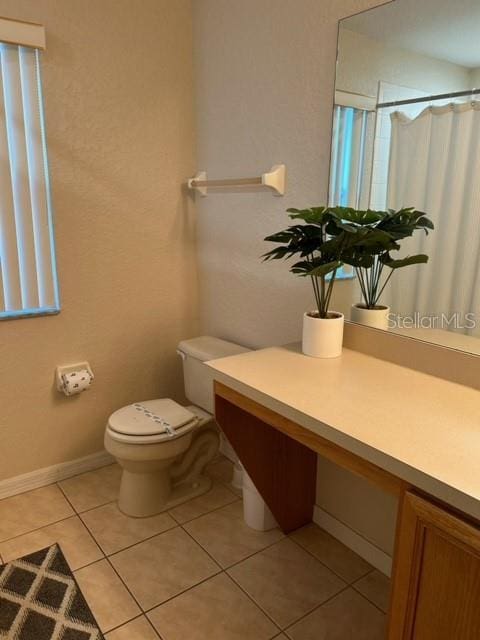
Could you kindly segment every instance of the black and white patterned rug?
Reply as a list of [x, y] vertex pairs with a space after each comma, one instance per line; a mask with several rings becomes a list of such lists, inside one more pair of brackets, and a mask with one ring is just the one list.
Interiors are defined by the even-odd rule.
[[0, 566], [0, 638], [15, 640], [103, 640], [103, 637], [59, 546], [55, 545]]

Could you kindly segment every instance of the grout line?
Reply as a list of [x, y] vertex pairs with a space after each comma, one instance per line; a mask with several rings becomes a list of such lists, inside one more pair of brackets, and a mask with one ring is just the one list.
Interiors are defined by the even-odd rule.
[[361, 591], [355, 585], [362, 580], [373, 573], [378, 570], [374, 569], [373, 570], [364, 576], [360, 578], [350, 585], [356, 592], [371, 604], [376, 607], [379, 611], [385, 615], [387, 615], [387, 611], [384, 610], [376, 603]]
[[84, 525], [95, 540], [98, 546], [100, 547], [106, 558], [110, 558], [130, 549], [143, 543], [151, 540], [167, 532], [180, 527], [176, 522], [171, 526], [166, 529], [143, 538], [116, 551], [109, 553], [106, 552], [101, 545], [96, 539], [94, 534], [80, 516], [79, 516]]
[[[126, 589], [140, 609], [144, 614], [146, 614], [156, 608], [175, 598], [180, 595], [194, 588], [200, 584], [208, 580], [216, 575], [218, 575], [222, 572], [220, 566], [220, 570], [188, 588], [183, 590], [171, 597], [166, 600], [155, 605], [145, 610], [140, 603], [134, 595], [126, 582], [122, 577], [113, 564], [111, 560], [112, 557], [118, 554], [113, 554], [105, 558]], [[161, 533], [151, 537], [161, 536], [163, 534]], [[137, 543], [133, 546], [135, 546], [142, 543]], [[171, 530], [177, 527], [173, 527]], [[214, 563], [219, 566], [216, 562]]]
[[[371, 569], [351, 583], [348, 582], [315, 556], [311, 551], [289, 536], [285, 536], [258, 550], [236, 562], [223, 568], [202, 544], [193, 537], [183, 526], [213, 512], [218, 511], [238, 501], [238, 499], [209, 511], [181, 524], [175, 522], [175, 518], [168, 512], [163, 512], [170, 516], [175, 523], [167, 529], [132, 544], [120, 550], [108, 555], [97, 540], [94, 534], [83, 519], [82, 515], [103, 505], [99, 505], [81, 512], [76, 512], [70, 500], [58, 483], [54, 483], [58, 486], [65, 499], [75, 512], [69, 516], [3, 541], [6, 542], [43, 529], [66, 520], [77, 517], [92, 538], [102, 557], [75, 569], [74, 574], [81, 570], [99, 562], [105, 559], [120, 581], [139, 608], [141, 613], [113, 628], [108, 630], [108, 633], [123, 627], [135, 620], [144, 617], [155, 634], [162, 640], [162, 636], [153, 625], [147, 614], [155, 609], [184, 594], [216, 576], [224, 574], [271, 622], [280, 632], [280, 636], [283, 632], [289, 637], [288, 630], [305, 618], [351, 587], [357, 594], [368, 602], [384, 615], [384, 611], [356, 588], [355, 584], [376, 570]], [[340, 578], [345, 585], [342, 589], [323, 602], [309, 610], [292, 623], [283, 629], [269, 614], [243, 587], [228, 571], [236, 566], [261, 553], [285, 539], [291, 540], [299, 547], [310, 555], [318, 562]], [[176, 528], [180, 528], [206, 553], [219, 569], [217, 572], [148, 609], [144, 610], [125, 581], [113, 565], [110, 558], [124, 551], [163, 534]], [[112, 504], [114, 500], [104, 504]], [[277, 633], [274, 637], [279, 637]]]
[[221, 565], [208, 550], [203, 547], [200, 542], [196, 540], [192, 534], [182, 526], [180, 524], [180, 527], [187, 535], [199, 548], [203, 550], [204, 553], [209, 556], [209, 557], [214, 563], [221, 571], [225, 571], [225, 570]]
[[[286, 628], [290, 628], [302, 619], [312, 613], [318, 608], [344, 591], [351, 586], [344, 580], [340, 580], [344, 585], [341, 589], [321, 603], [315, 605], [296, 620], [288, 625], [284, 628], [279, 625], [263, 608], [246, 590], [235, 578], [235, 577], [229, 574], [230, 569], [245, 561], [243, 560], [228, 568], [226, 572], [232, 579], [250, 598], [274, 623], [278, 627], [284, 632]], [[282, 539], [259, 551], [245, 559], [246, 560], [260, 554], [267, 549], [285, 539]], [[321, 564], [329, 570], [330, 569], [317, 560]]]
[[[103, 557], [84, 566], [89, 566], [97, 562], [106, 557], [104, 551], [94, 536], [81, 517], [77, 512], [75, 516], [79, 520], [89, 535], [92, 539], [98, 550]], [[62, 492], [64, 496], [66, 501], [74, 508], [69, 498], [66, 496], [61, 487], [59, 487], [60, 491]], [[85, 567], [79, 567], [80, 569]]]
[[[87, 533], [92, 539], [100, 554], [104, 557], [78, 568], [79, 569], [89, 566], [105, 558], [105, 554], [103, 550], [97, 541], [95, 537], [89, 529], [79, 514], [77, 514], [73, 517], [79, 518], [78, 519], [85, 529]], [[61, 487], [59, 487], [60, 491], [62, 492], [64, 496], [66, 501], [74, 508], [68, 497], [64, 493]]]
[[286, 539], [285, 537], [279, 539], [252, 553], [224, 568], [223, 570], [227, 572], [231, 569], [254, 557], [254, 556], [263, 552], [267, 550]]
[[304, 613], [297, 619], [283, 627], [271, 617], [268, 613], [246, 590], [235, 578], [234, 576], [230, 576], [232, 579], [239, 587], [265, 614], [283, 633], [287, 628], [290, 628], [302, 619], [306, 617], [324, 604], [330, 600], [334, 598], [341, 593], [346, 589], [349, 588], [349, 585], [344, 586], [337, 592], [328, 598], [324, 601], [313, 606], [307, 611]]
[[291, 533], [286, 536], [298, 546], [306, 552], [326, 568], [330, 571], [338, 578], [348, 585], [350, 586], [355, 582], [363, 578], [374, 570], [374, 568], [370, 568], [363, 574], [351, 582], [337, 572], [324, 562], [317, 557], [311, 550], [304, 546], [298, 541], [291, 537]]
[[[184, 525], [188, 525], [193, 521], [189, 521], [180, 526], [202, 549], [206, 553], [211, 557], [214, 561], [224, 572], [243, 562], [259, 553], [260, 553], [280, 542], [287, 538], [282, 532], [282, 537], [269, 544], [262, 548], [257, 550], [237, 561], [224, 567], [220, 563], [190, 532], [186, 529]], [[222, 507], [217, 510], [223, 509]]]
[[143, 613], [141, 613], [126, 622], [124, 622], [119, 625], [113, 627], [107, 631], [103, 632], [102, 632], [104, 636], [125, 626], [131, 622], [135, 621], [143, 616]]
[[64, 490], [59, 483], [55, 483], [59, 489], [62, 493], [64, 497], [70, 505], [76, 515], [80, 515], [96, 509], [116, 502], [116, 500], [110, 500], [101, 503], [89, 508], [80, 510], [75, 507], [72, 501]]
[[[282, 632], [282, 628], [272, 617], [253, 597], [241, 584], [237, 582], [237, 580], [226, 571], [226, 574], [230, 579], [248, 598], [257, 608], [261, 610], [264, 615], [273, 623], [276, 628]], [[274, 639], [277, 636], [273, 636]]]
[[[241, 501], [240, 497], [224, 482], [216, 481], [232, 494], [232, 501], [210, 510], [182, 523], [178, 522], [171, 512], [167, 510], [163, 513], [168, 515], [173, 521], [173, 525], [162, 531], [147, 537], [110, 554], [106, 553], [85, 521], [82, 516], [91, 511], [116, 502], [115, 500], [106, 502], [81, 511], [77, 510], [61, 486], [59, 481], [46, 486], [56, 485], [66, 501], [74, 512], [68, 516], [2, 541], [7, 542], [13, 540], [75, 517], [79, 519], [93, 540], [102, 557], [75, 569], [75, 573], [105, 559], [120, 581], [139, 608], [141, 613], [106, 632], [109, 633], [124, 626], [137, 619], [144, 617], [157, 636], [162, 640], [162, 636], [153, 625], [147, 614], [155, 609], [188, 592], [217, 576], [224, 574], [272, 623], [281, 632], [289, 636], [288, 630], [351, 587], [357, 594], [372, 605], [383, 614], [386, 613], [354, 586], [376, 569], [371, 569], [350, 583], [322, 561], [312, 552], [292, 537], [286, 535], [226, 567], [222, 567], [215, 558], [185, 527], [194, 521]], [[295, 621], [283, 629], [243, 587], [228, 571], [286, 539], [290, 540], [340, 579], [346, 585], [330, 597], [301, 616]], [[182, 529], [205, 554], [212, 560], [219, 570], [209, 576], [148, 609], [144, 610], [125, 581], [116, 569], [111, 560], [113, 556], [161, 535], [176, 528]], [[77, 477], [91, 472], [83, 472], [70, 477]], [[280, 634], [275, 634], [274, 639]]]
[[100, 504], [94, 506], [89, 508], [80, 510], [76, 510], [77, 515], [80, 515], [108, 505], [113, 504], [117, 502], [116, 500], [108, 500], [110, 501], [100, 503]]
[[147, 609], [143, 610], [146, 616], [148, 617], [148, 614], [154, 610], [181, 596], [185, 594], [211, 579], [220, 575], [225, 572], [221, 570], [201, 580], [197, 583], [187, 588], [186, 588], [174, 595], [169, 597], [163, 601]]
[[186, 525], [212, 513], [219, 511], [222, 509], [242, 500], [232, 492], [232, 496], [235, 498], [232, 501], [210, 510], [183, 522], [179, 522], [171, 512], [176, 508], [174, 508], [170, 511], [166, 511], [175, 521], [180, 527]]
[[163, 637], [159, 632], [154, 626], [150, 619], [144, 613], [144, 617], [147, 621], [147, 622], [153, 630], [160, 640], [163, 640]]
[[[102, 552], [102, 557], [98, 558], [97, 559], [79, 567], [74, 570], [71, 569], [72, 573], [75, 573], [93, 565], [106, 559]], [[57, 545], [58, 543], [61, 547], [61, 543], [57, 542]], [[67, 562], [68, 564], [68, 559]]]
[[297, 621], [286, 627], [283, 631], [290, 639], [291, 637], [287, 630], [291, 629], [302, 620], [312, 613], [318, 609], [320, 609], [325, 605], [349, 589], [353, 589], [358, 595], [371, 604], [384, 615], [386, 615], [386, 613], [359, 592], [355, 589], [352, 584], [347, 584], [346, 586], [334, 595], [329, 598], [306, 614], [301, 616]]
[[0, 545], [7, 542], [17, 539], [23, 536], [28, 535], [64, 521], [77, 517], [78, 513], [77, 515], [75, 512], [65, 517], [55, 520], [49, 523], [33, 529], [24, 532], [8, 538], [0, 540]]
[[112, 569], [117, 576], [120, 581], [123, 585], [134, 601], [142, 613], [144, 610], [137, 599], [134, 595], [129, 587], [125, 581], [116, 569], [108, 557], [105, 558], [105, 559]]
[[347, 584], [341, 590], [337, 592], [333, 595], [328, 598], [323, 602], [315, 607], [310, 611], [302, 616], [297, 620], [293, 623], [288, 626], [282, 631], [288, 635], [288, 630], [289, 630], [307, 617], [333, 600], [341, 594], [348, 590], [351, 586]]
[[[143, 614], [143, 609], [131, 591], [128, 586], [119, 574], [113, 565], [108, 556], [106, 556], [102, 547], [100, 546], [95, 537], [87, 525], [83, 520], [80, 513], [78, 515], [79, 518], [99, 549], [103, 556], [103, 558], [96, 561], [97, 562], [106, 561], [117, 576], [120, 581], [123, 585], [138, 607], [141, 613], [133, 618], [129, 620], [124, 622], [121, 626], [127, 624], [133, 620], [139, 617]], [[90, 566], [96, 563], [93, 562], [85, 566]], [[109, 629], [108, 633], [113, 630], [114, 629]]]

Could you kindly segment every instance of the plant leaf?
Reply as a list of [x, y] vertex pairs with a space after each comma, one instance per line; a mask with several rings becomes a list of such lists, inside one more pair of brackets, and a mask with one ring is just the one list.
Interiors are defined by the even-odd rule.
[[343, 266], [343, 262], [337, 260], [328, 263], [322, 264], [313, 268], [308, 272], [305, 275], [317, 277], [323, 277], [329, 273], [335, 271]]
[[411, 265], [427, 263], [429, 259], [427, 255], [423, 254], [412, 255], [402, 259], [391, 259], [388, 253], [386, 256], [381, 256], [380, 259], [383, 263], [391, 269], [396, 269]]

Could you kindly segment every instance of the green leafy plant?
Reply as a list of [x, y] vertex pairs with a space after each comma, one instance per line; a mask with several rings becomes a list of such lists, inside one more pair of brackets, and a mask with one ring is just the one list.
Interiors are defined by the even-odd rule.
[[314, 207], [306, 209], [291, 208], [287, 210], [291, 219], [298, 222], [281, 231], [266, 237], [265, 241], [277, 243], [282, 246], [275, 247], [263, 255], [264, 261], [276, 259], [287, 259], [297, 256], [301, 259], [290, 267], [290, 272], [303, 277], [310, 277], [317, 306], [317, 313], [319, 318], [337, 317], [328, 311], [338, 270], [344, 265], [343, 255], [353, 255], [353, 246], [357, 241], [357, 235], [346, 230], [340, 214], [334, 209], [323, 207]]
[[417, 231], [424, 231], [426, 234], [435, 227], [426, 214], [413, 208], [404, 208], [397, 211], [391, 210], [386, 211], [360, 210], [344, 207], [336, 207], [331, 210], [341, 221], [338, 226], [347, 234], [354, 238], [342, 255], [343, 261], [355, 268], [363, 298], [363, 307], [367, 309], [378, 309], [380, 298], [395, 271], [404, 267], [428, 262], [428, 255], [420, 254], [395, 259], [391, 253], [399, 250], [403, 239], [410, 237]]

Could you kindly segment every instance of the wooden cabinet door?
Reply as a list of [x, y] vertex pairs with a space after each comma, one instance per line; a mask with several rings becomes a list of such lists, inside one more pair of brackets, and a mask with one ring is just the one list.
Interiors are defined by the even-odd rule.
[[407, 492], [404, 499], [399, 526], [394, 572], [394, 578], [388, 640], [480, 640], [480, 529], [422, 498]]

